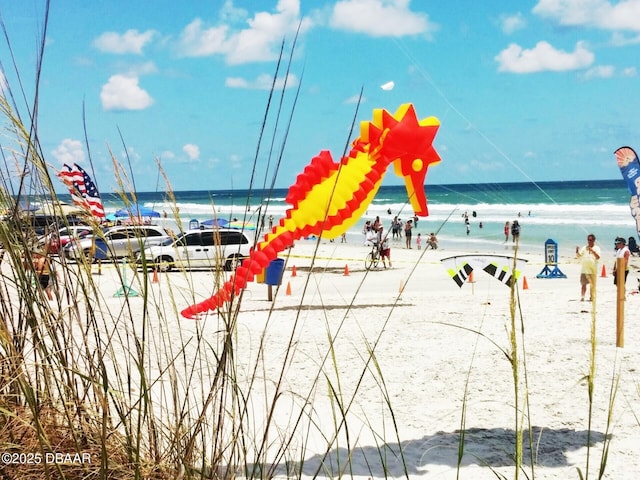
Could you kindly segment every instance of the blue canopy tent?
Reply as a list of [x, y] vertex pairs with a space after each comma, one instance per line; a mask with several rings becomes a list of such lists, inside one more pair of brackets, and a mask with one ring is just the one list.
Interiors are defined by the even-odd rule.
[[116, 218], [137, 217], [150, 217], [157, 218], [161, 216], [160, 213], [150, 208], [137, 204], [133, 204], [128, 207], [121, 209], [117, 210], [114, 214]]
[[228, 220], [221, 218], [213, 218], [215, 219], [211, 219], [200, 222], [200, 226], [201, 225], [208, 227], [223, 227], [227, 225], [229, 223]]

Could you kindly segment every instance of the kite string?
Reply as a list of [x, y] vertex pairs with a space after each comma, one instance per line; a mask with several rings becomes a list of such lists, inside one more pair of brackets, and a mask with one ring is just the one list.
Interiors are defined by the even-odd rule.
[[488, 144], [504, 159], [515, 169], [525, 177], [530, 182], [550, 201], [557, 206], [557, 203], [544, 189], [516, 164], [513, 161], [499, 146], [486, 135], [458, 109], [432, 79], [431, 77], [408, 50], [405, 45], [401, 43], [398, 39], [392, 39], [398, 48], [408, 59], [422, 76], [436, 92], [451, 110], [453, 110], [459, 117], [465, 121], [470, 128]]

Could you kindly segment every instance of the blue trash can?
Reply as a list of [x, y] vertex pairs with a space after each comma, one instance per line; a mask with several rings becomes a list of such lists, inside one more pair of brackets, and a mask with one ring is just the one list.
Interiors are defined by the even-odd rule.
[[265, 278], [265, 282], [267, 285], [278, 286], [281, 284], [284, 270], [284, 265], [285, 263], [284, 259], [276, 258], [270, 262], [266, 269]]
[[108, 247], [105, 241], [100, 238], [96, 238], [94, 242], [95, 246], [94, 259], [99, 260], [104, 260], [108, 258]]

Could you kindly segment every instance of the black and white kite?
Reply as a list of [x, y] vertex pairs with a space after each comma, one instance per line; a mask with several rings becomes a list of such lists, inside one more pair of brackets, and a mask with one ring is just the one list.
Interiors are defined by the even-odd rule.
[[467, 280], [470, 274], [475, 270], [481, 270], [492, 276], [507, 286], [511, 286], [519, 278], [521, 271], [527, 260], [504, 255], [459, 255], [441, 259], [449, 274], [459, 287], [462, 287]]

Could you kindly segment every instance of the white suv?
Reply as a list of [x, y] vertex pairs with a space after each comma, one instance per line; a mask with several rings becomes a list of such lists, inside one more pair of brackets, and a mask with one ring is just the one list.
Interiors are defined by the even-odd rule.
[[216, 229], [197, 229], [185, 231], [174, 240], [169, 240], [160, 245], [149, 247], [140, 252], [137, 259], [138, 265], [143, 263], [161, 271], [170, 271], [174, 266], [184, 268], [215, 268], [221, 266], [228, 271], [234, 271], [244, 258], [248, 257], [253, 246], [252, 240], [247, 232], [235, 229], [214, 228]]
[[63, 251], [66, 258], [76, 260], [83, 257], [91, 260], [96, 259], [117, 259], [127, 257], [134, 259], [139, 251], [153, 245], [158, 245], [173, 239], [163, 227], [155, 225], [127, 225], [125, 226], [117, 226], [105, 229], [102, 234], [89, 236], [78, 240], [72, 241], [65, 246]]

